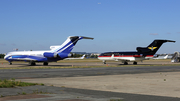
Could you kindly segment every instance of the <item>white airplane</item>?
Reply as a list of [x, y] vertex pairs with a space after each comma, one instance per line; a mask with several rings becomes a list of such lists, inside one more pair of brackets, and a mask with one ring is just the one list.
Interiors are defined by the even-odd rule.
[[168, 42], [174, 42], [176, 41], [166, 40], [155, 40], [147, 47], [137, 47], [136, 51], [137, 50], [138, 51], [126, 52], [109, 52], [103, 53], [98, 56], [98, 59], [102, 60], [105, 65], [106, 63], [106, 61], [109, 60], [120, 61], [124, 63], [126, 66], [128, 63], [129, 62], [133, 62], [134, 65], [136, 65], [138, 61], [141, 61], [147, 59], [152, 59], [154, 54], [156, 53], [163, 43]]
[[151, 58], [154, 59], [167, 59], [168, 57], [168, 55], [164, 56], [159, 56], [155, 58]]
[[80, 59], [84, 59], [85, 55], [85, 53], [82, 57], [78, 58], [66, 58], [63, 60], [69, 60]]
[[10, 52], [3, 58], [8, 61], [10, 65], [11, 65], [13, 61], [22, 61], [29, 62], [30, 65], [36, 65], [35, 61], [36, 62], [43, 62], [43, 65], [48, 65], [48, 62], [55, 62], [59, 60], [62, 60], [68, 57], [68, 55], [74, 47], [78, 41], [78, 40], [85, 39], [95, 39], [93, 38], [81, 36], [69, 36], [65, 42], [61, 45], [57, 46], [50, 46], [50, 49], [52, 50], [44, 51], [22, 51]]

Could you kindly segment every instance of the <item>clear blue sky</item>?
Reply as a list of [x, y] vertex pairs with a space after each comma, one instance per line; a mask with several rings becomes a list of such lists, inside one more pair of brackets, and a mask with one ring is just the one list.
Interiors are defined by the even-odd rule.
[[78, 42], [73, 50], [75, 52], [96, 52], [119, 51], [135, 51], [137, 47], [141, 47], [149, 45], [154, 39], [166, 39], [175, 40], [177, 43], [166, 43], [159, 49], [157, 53], [173, 53], [176, 51], [180, 51], [180, 5], [180, 0], [0, 0], [0, 36], [1, 34], [0, 43], [0, 53], [6, 53], [13, 50], [14, 48], [18, 48], [20, 50], [49, 50], [50, 45], [59, 45], [63, 43], [68, 36], [84, 36], [93, 37], [95, 40], [81, 40]]

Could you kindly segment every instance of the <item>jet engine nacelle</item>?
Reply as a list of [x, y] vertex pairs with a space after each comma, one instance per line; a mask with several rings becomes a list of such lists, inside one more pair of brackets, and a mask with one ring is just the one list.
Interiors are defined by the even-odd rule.
[[68, 57], [68, 53], [58, 53], [58, 56], [63, 59]]
[[56, 53], [45, 52], [43, 55], [44, 55], [44, 57], [50, 58], [54, 58], [58, 57], [58, 54]]

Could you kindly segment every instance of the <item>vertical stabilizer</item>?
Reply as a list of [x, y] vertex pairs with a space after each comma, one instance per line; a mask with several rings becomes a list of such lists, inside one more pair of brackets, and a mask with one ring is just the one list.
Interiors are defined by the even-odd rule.
[[176, 41], [166, 40], [155, 40], [147, 47], [137, 47], [137, 51], [140, 53], [154, 55], [156, 53], [163, 43], [168, 42], [174, 42]]
[[74, 47], [78, 41], [78, 40], [85, 39], [92, 39], [94, 38], [79, 36], [69, 36], [67, 39], [62, 45], [58, 46], [57, 46], [50, 51], [57, 53], [62, 53], [60, 52], [65, 53], [70, 53], [71, 51]]

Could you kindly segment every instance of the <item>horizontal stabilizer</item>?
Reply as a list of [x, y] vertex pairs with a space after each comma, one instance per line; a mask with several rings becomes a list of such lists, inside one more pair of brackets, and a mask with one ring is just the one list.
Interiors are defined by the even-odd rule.
[[165, 40], [163, 41], [170, 42], [174, 42], [175, 44], [176, 41], [169, 40]]
[[79, 37], [79, 39], [92, 39], [93, 40], [95, 38], [81, 36], [70, 36], [67, 38], [71, 38], [69, 39]]

